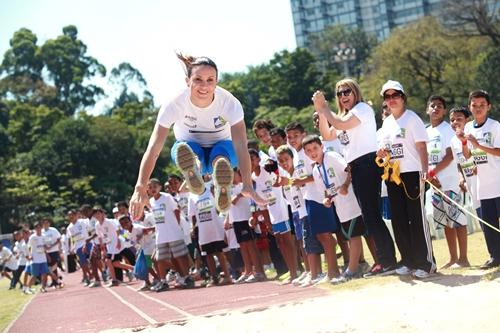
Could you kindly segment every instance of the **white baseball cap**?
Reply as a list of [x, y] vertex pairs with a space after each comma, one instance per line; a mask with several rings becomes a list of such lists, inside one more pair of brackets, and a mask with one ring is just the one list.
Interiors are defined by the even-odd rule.
[[118, 213], [119, 209], [118, 211], [118, 207], [114, 207], [112, 210], [112, 212], [113, 214]]
[[402, 84], [397, 81], [392, 80], [388, 80], [383, 86], [380, 92], [380, 95], [383, 96], [386, 91], [391, 89], [399, 91], [403, 93], [403, 94], [405, 93]]

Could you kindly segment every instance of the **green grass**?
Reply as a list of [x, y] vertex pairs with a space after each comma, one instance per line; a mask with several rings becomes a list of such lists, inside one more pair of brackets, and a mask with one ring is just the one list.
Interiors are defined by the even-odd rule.
[[0, 281], [0, 332], [3, 332], [8, 325], [16, 318], [23, 307], [34, 295], [26, 295], [22, 293], [20, 289], [12, 290], [8, 290], [10, 281], [6, 278], [2, 278]]

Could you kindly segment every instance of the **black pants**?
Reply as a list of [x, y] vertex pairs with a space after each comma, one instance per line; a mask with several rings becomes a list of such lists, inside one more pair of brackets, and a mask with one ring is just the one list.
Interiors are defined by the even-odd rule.
[[393, 241], [388, 228], [384, 221], [380, 210], [381, 202], [381, 182], [382, 169], [375, 164], [376, 153], [370, 153], [360, 157], [349, 163], [351, 170], [353, 190], [362, 212], [362, 216], [369, 234], [373, 236], [376, 244], [376, 251], [379, 262], [383, 267], [391, 267], [396, 265], [395, 249]]
[[[483, 219], [494, 227], [499, 228], [500, 206], [500, 197], [496, 198], [481, 200], [481, 209], [482, 219]], [[500, 233], [481, 223], [481, 227], [483, 231], [487, 247], [490, 257], [496, 261], [500, 261]]]
[[427, 220], [425, 219], [423, 185], [421, 184], [419, 172], [409, 172], [405, 173], [401, 173], [401, 178], [405, 185], [408, 195], [406, 194], [402, 185], [399, 186], [392, 182], [386, 182], [387, 185], [388, 195], [392, 211], [392, 225], [394, 232], [395, 240], [402, 258], [401, 264], [411, 269], [421, 269], [427, 272], [434, 272], [436, 268], [432, 247], [430, 231]]
[[20, 265], [22, 266], [18, 266], [17, 270], [13, 272], [13, 276], [10, 285], [13, 288], [15, 288], [18, 282], [19, 282], [22, 287], [22, 283], [20, 283], [20, 277], [25, 268], [25, 265]]
[[[131, 248], [124, 248], [120, 253], [121, 256], [127, 259], [127, 260], [130, 264], [130, 265], [134, 266], [136, 261], [135, 255]], [[122, 281], [123, 281], [123, 270], [119, 268], [114, 267], [115, 272], [117, 280]]]

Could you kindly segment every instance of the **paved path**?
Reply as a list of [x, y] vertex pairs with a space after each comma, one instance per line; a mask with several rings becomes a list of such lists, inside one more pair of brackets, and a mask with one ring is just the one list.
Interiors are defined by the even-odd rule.
[[245, 311], [253, 311], [275, 305], [288, 303], [327, 294], [324, 290], [313, 288], [299, 288], [291, 286], [281, 286], [276, 282], [268, 282], [240, 285], [236, 285], [186, 290], [172, 290], [160, 293], [134, 291], [140, 286], [141, 282], [133, 282], [112, 288], [85, 288], [79, 281], [82, 275], [78, 272], [65, 277], [66, 287], [62, 290], [51, 290], [45, 294], [37, 294], [8, 332], [13, 333], [38, 332], [92, 332], [115, 328], [130, 328], [160, 324], [173, 321], [182, 321], [199, 316], [207, 316], [238, 309]]

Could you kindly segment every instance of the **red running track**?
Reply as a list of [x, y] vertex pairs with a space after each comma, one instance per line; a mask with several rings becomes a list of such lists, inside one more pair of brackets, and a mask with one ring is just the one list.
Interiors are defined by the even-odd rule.
[[136, 281], [113, 288], [87, 288], [80, 284], [81, 274], [79, 272], [65, 276], [65, 288], [61, 290], [50, 289], [48, 293], [36, 295], [20, 316], [9, 329], [10, 333], [43, 332], [96, 332], [102, 330], [116, 328], [132, 328], [159, 324], [172, 321], [185, 321], [194, 316], [204, 316], [236, 310], [250, 311], [324, 295], [326, 291], [315, 287], [303, 288], [280, 285], [276, 282], [270, 282], [181, 290], [171, 290], [161, 293], [135, 291], [142, 283]]

